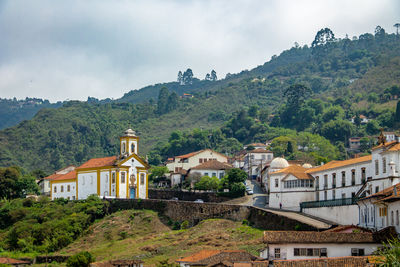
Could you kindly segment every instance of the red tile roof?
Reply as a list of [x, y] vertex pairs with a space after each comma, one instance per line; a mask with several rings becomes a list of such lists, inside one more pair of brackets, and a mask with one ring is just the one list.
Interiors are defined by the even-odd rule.
[[271, 173], [271, 175], [274, 174], [284, 173], [285, 174], [290, 174], [294, 176], [299, 179], [314, 179], [310, 174], [306, 173], [306, 169], [307, 171], [308, 169], [301, 166], [296, 165], [292, 165], [290, 166], [285, 168], [281, 170]]
[[192, 168], [192, 170], [224, 170], [233, 168], [233, 166], [229, 164], [220, 162], [216, 160], [212, 160], [198, 165]]
[[60, 175], [59, 176], [52, 179], [52, 181], [66, 180], [75, 179], [76, 179], [76, 171], [74, 170], [66, 174]]
[[0, 264], [11, 264], [9, 265], [18, 264], [30, 264], [30, 262], [28, 261], [19, 260], [11, 258], [1, 257], [0, 258]]
[[84, 163], [76, 169], [91, 168], [108, 166], [113, 166], [117, 158], [116, 156], [110, 156], [112, 157], [97, 158], [91, 159]]
[[[389, 201], [393, 199], [396, 199], [400, 197], [400, 183], [399, 183], [395, 185], [384, 189], [384, 190], [378, 192], [370, 195], [361, 199], [361, 200], [373, 198], [379, 198], [383, 201]], [[396, 187], [396, 193], [394, 189], [394, 188]]]
[[222, 251], [220, 250], [202, 250], [190, 256], [177, 260], [177, 262], [195, 262], [209, 257], [220, 253]]
[[334, 228], [326, 230], [325, 232], [345, 232], [351, 230], [351, 229], [356, 230], [362, 232], [372, 232], [372, 231], [366, 228], [361, 227], [356, 225], [341, 225], [343, 226], [338, 226]]
[[361, 157], [347, 160], [339, 161], [331, 161], [321, 166], [309, 169], [305, 172], [309, 173], [313, 173], [317, 172], [346, 166], [356, 164], [365, 162], [373, 160], [371, 155]]
[[176, 156], [176, 158], [189, 158], [195, 155], [204, 151], [205, 150], [199, 150], [201, 151], [192, 152], [184, 155]]

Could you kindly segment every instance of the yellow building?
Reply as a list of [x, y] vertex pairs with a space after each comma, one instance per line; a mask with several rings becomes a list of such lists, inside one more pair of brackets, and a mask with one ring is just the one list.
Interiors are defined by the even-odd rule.
[[148, 172], [149, 166], [146, 161], [138, 156], [138, 148], [139, 138], [132, 129], [128, 129], [123, 136], [120, 137], [120, 152], [119, 156], [115, 156], [91, 159], [75, 169], [65, 174], [59, 175], [52, 175], [46, 178], [50, 181], [51, 195], [51, 199], [59, 198], [76, 199], [85, 199], [91, 195], [98, 195], [99, 197], [118, 198], [140, 198], [144, 199], [148, 197]]

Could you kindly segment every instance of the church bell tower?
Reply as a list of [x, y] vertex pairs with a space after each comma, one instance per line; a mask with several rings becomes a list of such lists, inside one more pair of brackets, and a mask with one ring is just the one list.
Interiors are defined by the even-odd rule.
[[133, 155], [131, 154], [138, 154], [138, 147], [139, 137], [135, 135], [137, 134], [131, 129], [129, 129], [124, 132], [124, 135], [120, 137], [120, 153], [121, 157]]

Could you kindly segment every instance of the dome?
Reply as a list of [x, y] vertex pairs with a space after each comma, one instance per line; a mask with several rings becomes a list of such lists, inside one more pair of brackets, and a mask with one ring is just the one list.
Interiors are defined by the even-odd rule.
[[136, 132], [134, 130], [130, 129], [129, 129], [125, 131], [125, 136], [136, 136]]
[[270, 164], [270, 169], [282, 169], [290, 166], [289, 165], [289, 164], [287, 160], [283, 158], [279, 157], [278, 157], [274, 159], [273, 159]]
[[301, 166], [304, 168], [312, 168], [312, 165], [308, 163], [305, 163]]

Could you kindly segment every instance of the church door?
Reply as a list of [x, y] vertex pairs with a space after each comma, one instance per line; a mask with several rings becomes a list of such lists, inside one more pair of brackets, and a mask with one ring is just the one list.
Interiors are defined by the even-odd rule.
[[135, 188], [130, 188], [130, 199], [134, 199], [136, 195], [136, 191]]

